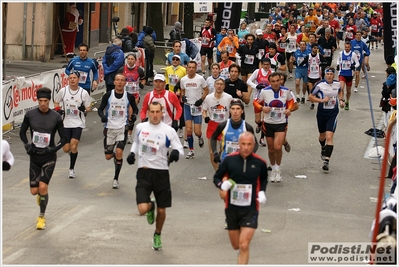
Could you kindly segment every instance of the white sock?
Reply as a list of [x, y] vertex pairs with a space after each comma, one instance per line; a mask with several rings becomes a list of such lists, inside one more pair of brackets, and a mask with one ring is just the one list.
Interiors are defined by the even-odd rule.
[[275, 164], [274, 166], [274, 170], [279, 171], [280, 169], [280, 165]]

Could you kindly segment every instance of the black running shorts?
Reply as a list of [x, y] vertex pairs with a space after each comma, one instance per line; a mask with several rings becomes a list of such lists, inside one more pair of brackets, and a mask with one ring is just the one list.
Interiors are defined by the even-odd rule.
[[238, 230], [242, 227], [245, 227], [252, 228], [256, 229], [258, 225], [258, 211], [254, 210], [248, 211], [244, 211], [229, 209], [225, 209], [225, 213], [227, 222], [227, 229], [230, 230]]
[[136, 200], [137, 204], [148, 203], [152, 200], [150, 198], [151, 192], [154, 192], [155, 200], [156, 198], [157, 207], [164, 208], [171, 207], [172, 198], [170, 186], [169, 171], [167, 170], [159, 170], [144, 168], [139, 168], [137, 171]]

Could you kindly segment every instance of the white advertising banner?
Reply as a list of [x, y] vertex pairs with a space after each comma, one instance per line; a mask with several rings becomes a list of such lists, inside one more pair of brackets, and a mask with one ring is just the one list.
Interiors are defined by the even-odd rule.
[[194, 13], [212, 13], [212, 2], [194, 2]]

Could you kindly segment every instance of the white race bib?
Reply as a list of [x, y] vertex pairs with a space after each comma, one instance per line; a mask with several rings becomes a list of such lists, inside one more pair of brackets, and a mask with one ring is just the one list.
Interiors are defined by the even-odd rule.
[[282, 119], [284, 112], [284, 108], [280, 108], [272, 107], [270, 113], [270, 118], [275, 121], [278, 121]]
[[326, 57], [330, 57], [331, 56], [332, 50], [330, 49], [324, 49], [325, 55]]
[[236, 184], [232, 190], [231, 189], [230, 198], [230, 202], [232, 205], [241, 206], [249, 206], [251, 205], [252, 197], [252, 184]]
[[220, 123], [225, 121], [226, 120], [225, 117], [225, 111], [221, 109], [216, 109], [212, 111], [212, 121]]
[[36, 147], [40, 148], [44, 148], [49, 146], [51, 135], [47, 133], [41, 133], [34, 131], [33, 132], [32, 142]]
[[228, 154], [239, 151], [239, 143], [237, 142], [230, 141], [226, 141], [226, 148], [227, 154]]
[[143, 153], [147, 155], [156, 155], [158, 148], [159, 150], [159, 145], [154, 142], [156, 141], [147, 138], [143, 138], [142, 142], [142, 146], [141, 148]]
[[253, 64], [254, 62], [255, 55], [254, 57], [254, 55], [250, 55], [246, 54], [245, 55], [244, 63], [247, 64]]
[[198, 116], [202, 114], [202, 106], [196, 107], [198, 106], [192, 105], [190, 107], [190, 112], [192, 116]]
[[335, 107], [336, 103], [336, 97], [334, 96], [335, 97], [330, 97], [328, 101], [329, 102], [324, 102], [323, 105], [324, 109], [333, 109]]
[[79, 79], [79, 83], [84, 83], [82, 84], [86, 83], [87, 78], [88, 74], [88, 73], [81, 71], [79, 71], [80, 75]]

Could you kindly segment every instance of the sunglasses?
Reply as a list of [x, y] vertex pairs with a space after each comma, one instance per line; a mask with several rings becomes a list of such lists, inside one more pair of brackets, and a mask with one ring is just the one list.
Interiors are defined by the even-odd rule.
[[176, 58], [172, 58], [172, 61], [180, 61], [180, 59]]
[[242, 104], [242, 101], [241, 100], [237, 98], [233, 98], [230, 103], [230, 105], [235, 104]]

